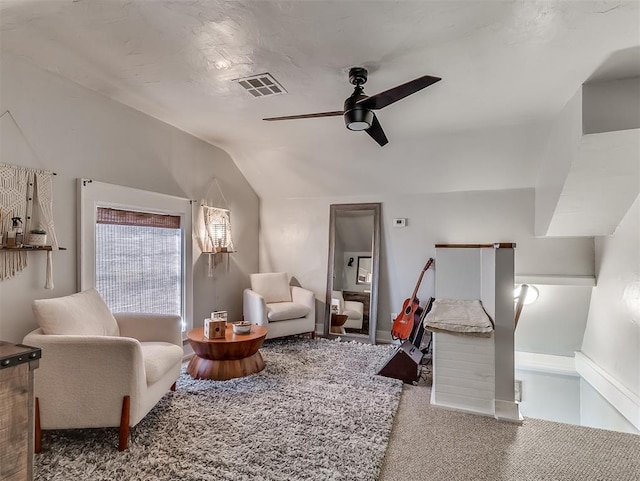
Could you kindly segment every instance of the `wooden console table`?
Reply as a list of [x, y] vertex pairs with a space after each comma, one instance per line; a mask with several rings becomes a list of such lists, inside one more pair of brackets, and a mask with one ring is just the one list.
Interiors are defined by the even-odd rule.
[[34, 428], [34, 411], [33, 372], [38, 366], [41, 355], [41, 349], [20, 344], [16, 344], [0, 341], [0, 407], [0, 424], [4, 429], [0, 429], [0, 444], [2, 451], [0, 458], [0, 480], [23, 481], [29, 481], [33, 479]]

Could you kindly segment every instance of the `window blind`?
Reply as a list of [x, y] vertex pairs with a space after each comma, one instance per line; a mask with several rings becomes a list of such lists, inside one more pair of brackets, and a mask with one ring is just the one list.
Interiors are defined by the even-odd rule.
[[180, 216], [153, 213], [98, 207], [97, 211], [96, 222], [98, 224], [124, 225], [133, 226], [180, 229]]

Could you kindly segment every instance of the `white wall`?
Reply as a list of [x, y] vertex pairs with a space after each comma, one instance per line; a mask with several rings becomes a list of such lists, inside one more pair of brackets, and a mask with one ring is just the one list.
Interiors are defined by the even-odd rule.
[[640, 76], [618, 80], [612, 80], [588, 83], [584, 84], [582, 89], [583, 103], [583, 133], [588, 134], [640, 128], [640, 88]]
[[546, 235], [554, 213], [572, 162], [576, 158], [582, 135], [582, 89], [580, 89], [565, 106], [551, 125], [550, 133], [536, 183], [535, 208], [535, 235]]
[[593, 293], [581, 351], [616, 380], [636, 395], [640, 395], [640, 197], [638, 197], [614, 234], [610, 236], [596, 238], [596, 252], [597, 285]]
[[580, 376], [557, 374], [515, 368], [516, 379], [522, 381], [520, 411], [523, 416], [580, 425]]
[[536, 285], [540, 295], [536, 302], [524, 306], [515, 333], [517, 350], [533, 353], [550, 353], [561, 356], [573, 357], [575, 351], [579, 351], [581, 347], [593, 288], [588, 286], [550, 285]]
[[[593, 275], [593, 240], [589, 238], [535, 238], [534, 233], [534, 189], [406, 195], [392, 195], [298, 199], [262, 199], [261, 208], [260, 271], [287, 271], [315, 293], [318, 300], [318, 321], [323, 320], [328, 246], [329, 205], [333, 203], [382, 202], [382, 220], [378, 320], [378, 330], [390, 330], [392, 312], [398, 312], [405, 298], [410, 296], [420, 273], [427, 259], [435, 256], [434, 243], [465, 243], [516, 242], [516, 274], [531, 274]], [[423, 303], [433, 292], [434, 271], [430, 268], [425, 274], [418, 296]], [[564, 353], [571, 348], [557, 344], [548, 349], [545, 345], [535, 346], [537, 352]], [[408, 218], [408, 227], [398, 228], [392, 227], [392, 218]], [[583, 333], [570, 333], [570, 344], [574, 350], [574, 339]], [[545, 343], [548, 335], [541, 333], [537, 336], [541, 343]]]
[[[362, 292], [370, 289], [370, 285], [366, 284], [357, 284], [357, 272], [358, 256], [369, 257], [372, 255], [371, 251], [362, 251], [356, 252], [352, 251], [344, 253], [339, 272], [340, 272], [340, 277], [336, 277], [337, 284], [335, 284], [339, 289], [337, 290]], [[350, 258], [354, 259], [352, 267], [348, 267], [347, 265]]]
[[227, 153], [153, 118], [108, 99], [2, 52], [1, 61], [0, 112], [10, 111], [19, 127], [6, 115], [1, 119], [1, 162], [54, 171], [54, 215], [59, 243], [69, 250], [54, 253], [54, 290], [44, 290], [45, 256], [41, 253], [29, 253], [29, 267], [15, 277], [0, 283], [0, 339], [16, 342], [37, 325], [31, 313], [31, 300], [61, 296], [76, 292], [76, 178], [85, 177], [101, 181], [198, 200], [204, 194], [213, 176], [219, 180], [232, 213], [234, 242], [238, 253], [229, 256], [228, 264], [217, 266], [215, 279], [206, 278], [206, 257], [194, 253], [194, 319], [197, 326], [214, 308], [228, 310], [231, 318], [241, 318], [241, 291], [248, 283], [248, 273], [256, 271], [258, 266], [258, 229], [259, 201], [256, 195]]
[[586, 426], [631, 433], [636, 434], [640, 434], [640, 430], [637, 429], [596, 390], [585, 380], [580, 378], [580, 420], [579, 424]]

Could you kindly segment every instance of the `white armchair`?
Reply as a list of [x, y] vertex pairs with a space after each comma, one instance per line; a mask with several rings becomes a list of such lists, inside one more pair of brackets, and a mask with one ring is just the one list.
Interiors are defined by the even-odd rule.
[[180, 373], [183, 354], [180, 316], [173, 315], [128, 313], [112, 314], [96, 290], [92, 289], [65, 297], [34, 301], [33, 309], [40, 326], [25, 337], [24, 344], [42, 348], [42, 354], [39, 367], [35, 372], [36, 421], [35, 448], [39, 453], [41, 444], [41, 430], [107, 427], [119, 427], [119, 450], [127, 449], [129, 429], [139, 423], [169, 389], [175, 390], [175, 383]]
[[357, 301], [345, 301], [341, 291], [332, 291], [332, 299], [338, 300], [340, 313], [348, 316], [347, 321], [343, 324], [342, 328], [362, 329], [364, 313], [364, 303]]
[[246, 321], [263, 326], [268, 330], [266, 339], [308, 333], [315, 339], [315, 296], [313, 292], [296, 286], [289, 286], [287, 273], [262, 273], [250, 275], [251, 289], [245, 289], [243, 295], [243, 314]]

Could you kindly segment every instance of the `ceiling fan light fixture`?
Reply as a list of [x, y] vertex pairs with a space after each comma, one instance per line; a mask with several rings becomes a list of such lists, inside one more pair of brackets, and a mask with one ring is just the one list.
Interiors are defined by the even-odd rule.
[[361, 121], [356, 121], [348, 124], [347, 123], [347, 128], [353, 131], [359, 131], [366, 130], [371, 127], [368, 123]]
[[356, 131], [368, 130], [371, 126], [373, 121], [373, 112], [369, 110], [365, 109], [353, 109], [345, 112], [344, 117], [346, 126], [349, 130]]

